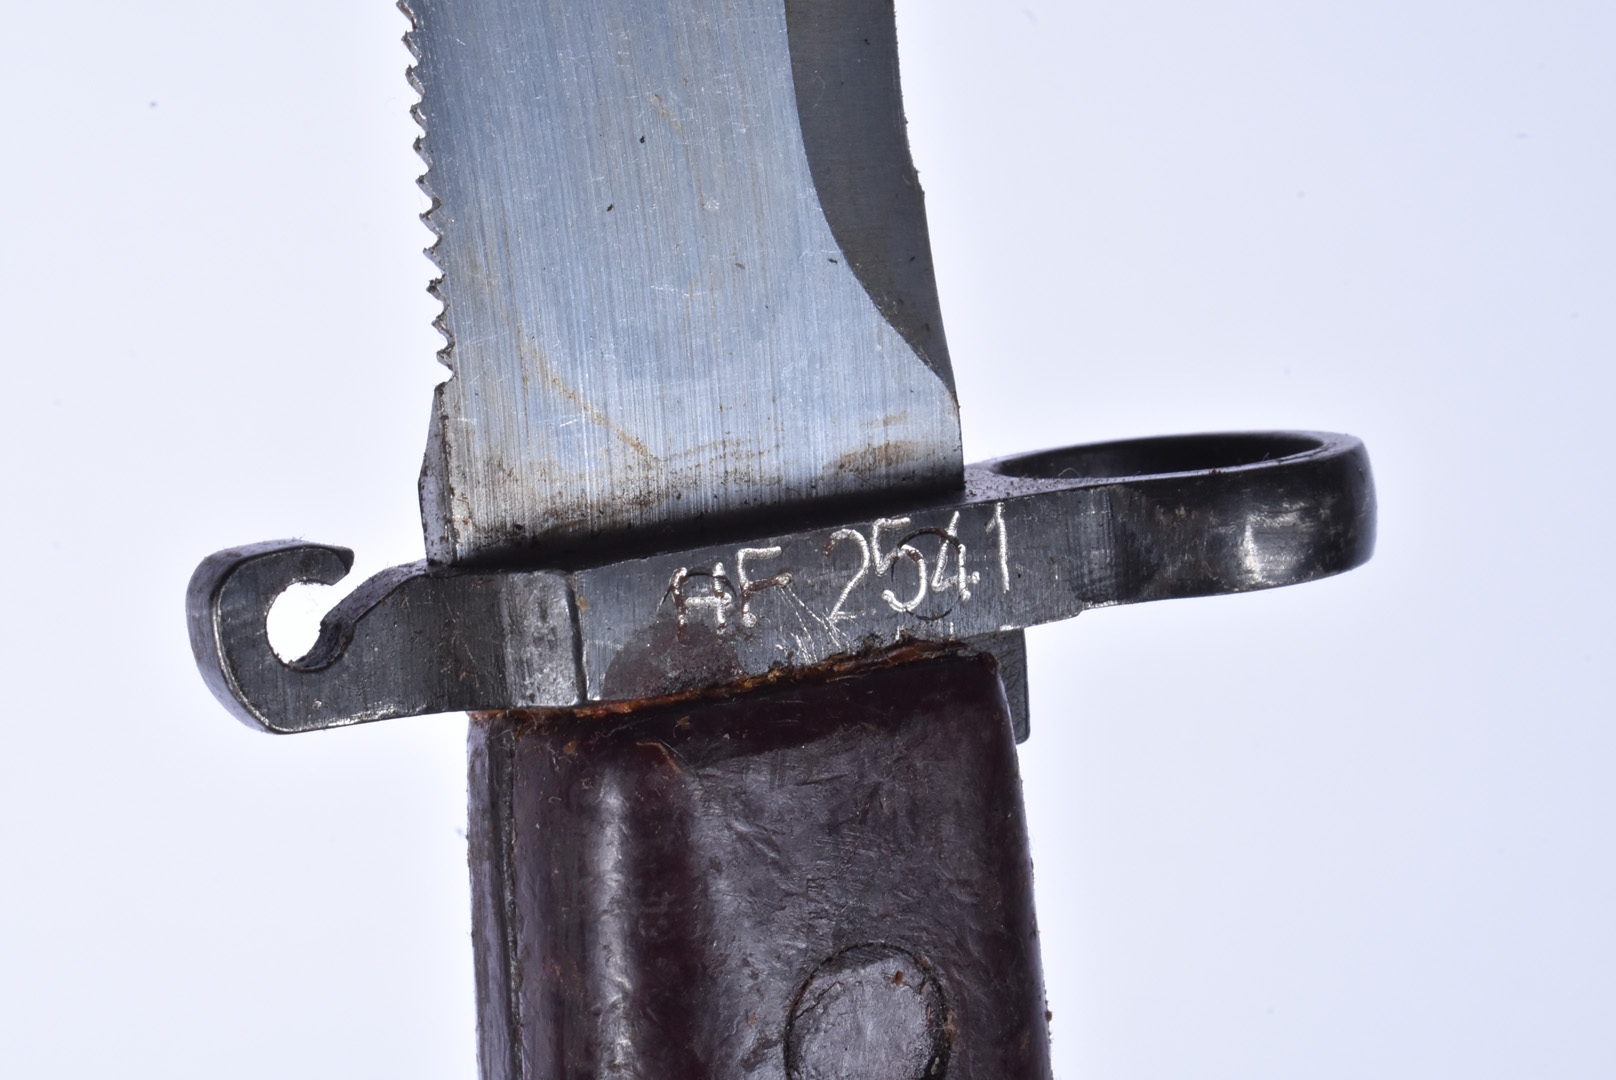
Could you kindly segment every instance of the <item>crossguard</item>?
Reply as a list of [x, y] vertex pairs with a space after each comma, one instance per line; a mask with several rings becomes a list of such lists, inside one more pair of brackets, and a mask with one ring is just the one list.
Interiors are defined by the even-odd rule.
[[486, 708], [567, 704], [577, 700], [566, 574], [550, 571], [434, 576], [423, 563], [393, 567], [369, 579], [325, 615], [316, 644], [307, 655], [288, 664], [275, 655], [267, 637], [267, 612], [288, 586], [301, 582], [336, 583], [351, 569], [353, 554], [347, 549], [286, 539], [224, 550], [205, 559], [191, 579], [186, 600], [191, 643], [200, 670], [216, 697], [244, 723], [275, 733], [290, 733], [425, 713]]
[[681, 694], [909, 642], [1019, 643], [1019, 630], [1100, 606], [1278, 587], [1339, 573], [1366, 562], [1374, 550], [1374, 487], [1366, 451], [1354, 437], [1323, 433], [1277, 432], [1180, 436], [1085, 445], [992, 461], [967, 468], [965, 492], [937, 504], [893, 507], [884, 516], [604, 564], [533, 570], [447, 571], [418, 563], [389, 569], [368, 580], [326, 615], [311, 653], [287, 664], [269, 646], [265, 618], [276, 597], [294, 582], [338, 582], [353, 565], [349, 550], [288, 540], [228, 549], [206, 558], [191, 579], [187, 604], [193, 653], [212, 692], [245, 723], [272, 732], [297, 732], [422, 713], [520, 708], [562, 708]]

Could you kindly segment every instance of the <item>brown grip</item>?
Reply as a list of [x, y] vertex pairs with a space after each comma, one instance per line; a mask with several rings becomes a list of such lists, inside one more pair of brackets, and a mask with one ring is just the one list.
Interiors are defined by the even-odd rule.
[[470, 739], [472, 864], [482, 1073], [485, 1080], [639, 1077], [672, 1080], [943, 1077], [983, 1080], [1047, 1080], [1048, 1042], [1027, 840], [1009, 713], [998, 669], [990, 656], [947, 656], [867, 670], [855, 676], [772, 686], [717, 700], [653, 705], [605, 719], [505, 712], [474, 718]]

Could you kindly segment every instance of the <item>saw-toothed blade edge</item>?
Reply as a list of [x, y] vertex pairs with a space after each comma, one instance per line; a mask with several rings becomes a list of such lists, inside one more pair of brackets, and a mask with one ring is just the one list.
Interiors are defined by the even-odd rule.
[[490, 561], [856, 499], [904, 499], [961, 483], [960, 439], [919, 191], [904, 140], [891, 6], [878, 0], [787, 3], [782, 0], [616, 0], [582, 5], [563, 0], [404, 0], [422, 158], [439, 298], [449, 379], [437, 389], [421, 488], [428, 557], [441, 562]]

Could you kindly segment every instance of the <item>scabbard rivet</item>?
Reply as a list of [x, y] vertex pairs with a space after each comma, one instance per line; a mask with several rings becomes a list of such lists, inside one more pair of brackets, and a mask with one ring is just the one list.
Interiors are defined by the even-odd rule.
[[952, 1028], [945, 1001], [934, 973], [911, 952], [887, 944], [863, 944], [841, 951], [819, 966], [797, 994], [788, 1022], [784, 1049], [787, 1075], [793, 1080], [934, 1080], [945, 1075]]

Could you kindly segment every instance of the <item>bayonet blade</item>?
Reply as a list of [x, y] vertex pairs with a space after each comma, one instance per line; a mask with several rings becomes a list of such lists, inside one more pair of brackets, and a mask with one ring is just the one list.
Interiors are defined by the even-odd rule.
[[441, 354], [454, 375], [437, 389], [421, 490], [429, 559], [460, 564], [753, 516], [791, 506], [947, 490], [963, 482], [958, 417], [937, 303], [921, 196], [904, 137], [891, 4], [853, 0], [807, 3], [782, 0], [406, 0], [428, 190], [447, 346]]

